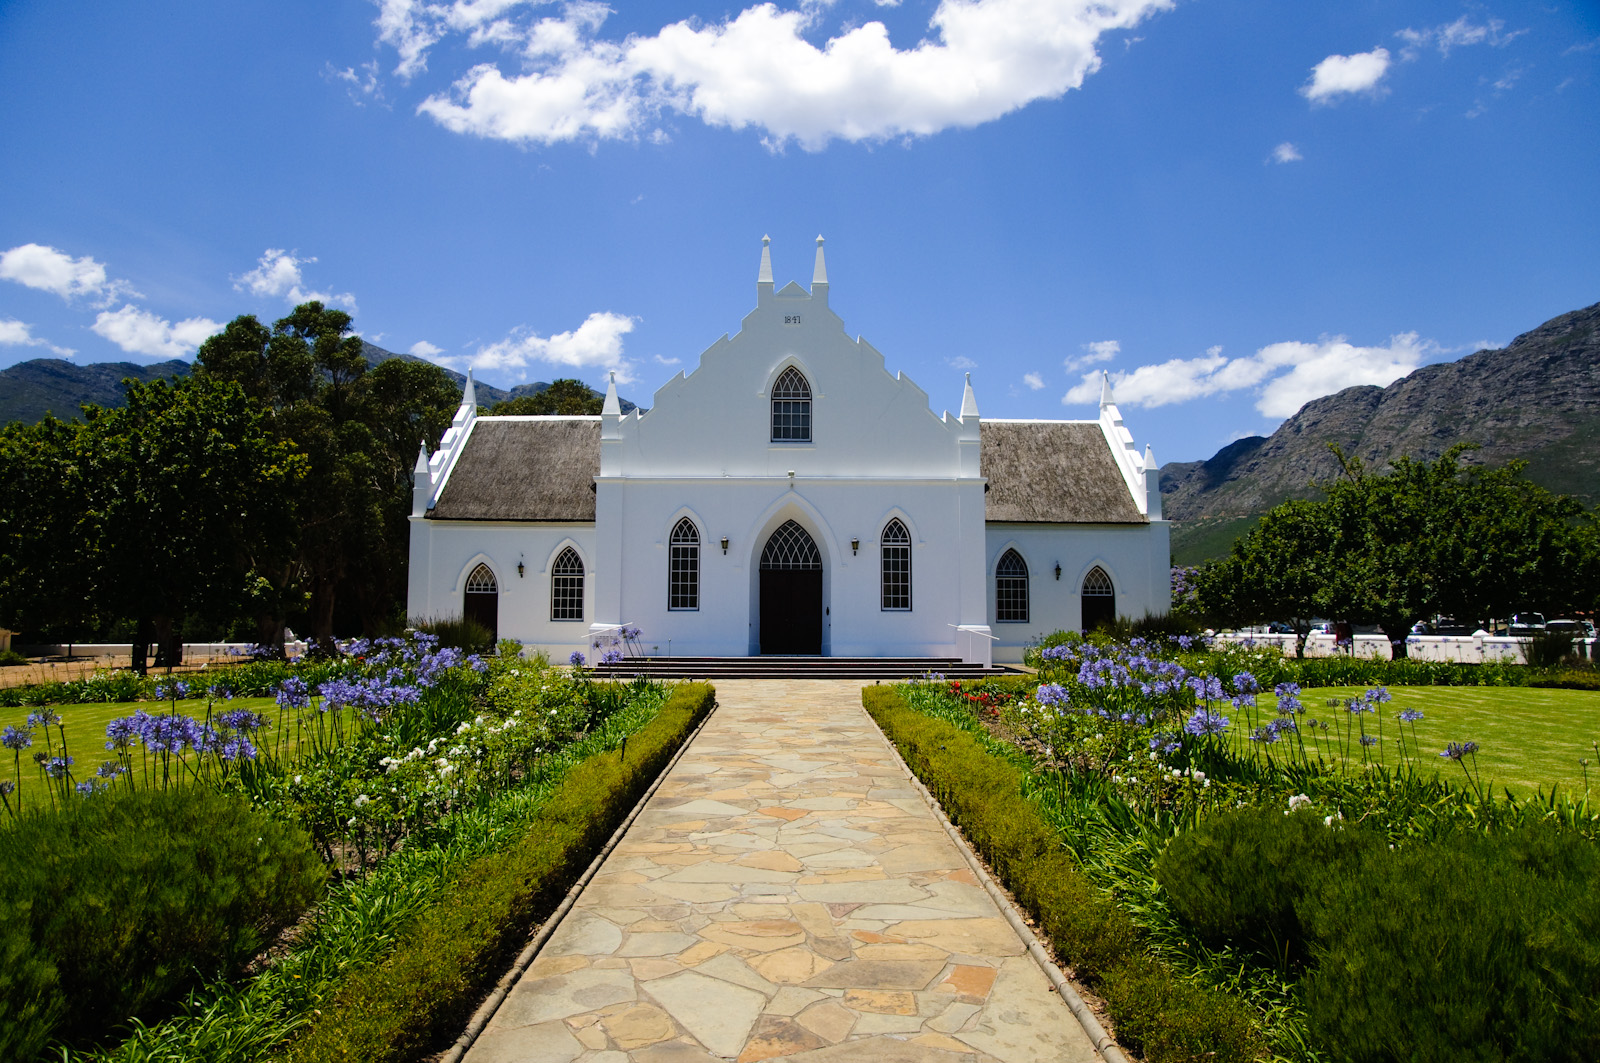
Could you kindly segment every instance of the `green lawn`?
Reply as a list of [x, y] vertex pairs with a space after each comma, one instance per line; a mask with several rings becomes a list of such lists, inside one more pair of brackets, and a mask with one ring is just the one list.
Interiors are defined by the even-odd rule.
[[[172, 702], [145, 702], [128, 703], [97, 703], [51, 706], [50, 710], [61, 715], [68, 755], [74, 758], [73, 772], [76, 779], [89, 778], [102, 762], [115, 758], [105, 748], [107, 724], [113, 719], [131, 715], [140, 708], [153, 715], [171, 711]], [[278, 708], [273, 698], [235, 698], [215, 704], [214, 712], [247, 707], [264, 715], [276, 725]], [[39, 777], [39, 771], [32, 761], [33, 754], [47, 749], [43, 728], [35, 728], [32, 747], [21, 752], [21, 782], [31, 788]], [[7, 725], [23, 726], [29, 714], [37, 710], [24, 707], [0, 709], [0, 729]], [[203, 698], [177, 701], [177, 712], [203, 720], [206, 715], [206, 703]], [[17, 757], [10, 750], [0, 749], [0, 779], [17, 779]], [[50, 739], [59, 753], [62, 731], [53, 725], [50, 729]]]
[[[1445, 772], [1464, 778], [1459, 766], [1437, 756], [1449, 742], [1476, 741], [1480, 747], [1476, 758], [1483, 785], [1527, 795], [1542, 785], [1547, 791], [1553, 784], [1581, 796], [1585, 787], [1580, 759], [1590, 760], [1590, 783], [1600, 793], [1600, 764], [1593, 743], [1600, 739], [1600, 692], [1529, 688], [1525, 687], [1390, 687], [1393, 701], [1381, 707], [1386, 762], [1394, 765], [1399, 724], [1395, 717], [1403, 709], [1420, 709], [1425, 717], [1414, 725], [1424, 763], [1436, 763]], [[1362, 694], [1366, 687], [1307, 688], [1301, 695], [1308, 719], [1332, 721], [1337, 714], [1347, 725], [1351, 718], [1342, 710], [1328, 708], [1326, 699]], [[1262, 723], [1273, 716], [1277, 701], [1271, 694], [1261, 697]], [[1317, 734], [1327, 753], [1335, 752], [1335, 730]], [[1248, 717], [1232, 720], [1242, 745], [1249, 730]], [[1365, 718], [1369, 733], [1375, 733], [1375, 717], [1369, 713]], [[1411, 725], [1404, 726], [1408, 751], [1412, 750]], [[1359, 758], [1358, 747], [1351, 743], [1352, 757]], [[1225, 709], [1231, 717], [1243, 716]], [[1376, 747], [1368, 755], [1376, 759]]]

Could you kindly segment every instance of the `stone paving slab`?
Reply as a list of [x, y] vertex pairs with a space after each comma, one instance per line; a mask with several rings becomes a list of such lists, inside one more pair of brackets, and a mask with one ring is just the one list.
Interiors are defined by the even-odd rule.
[[709, 1063], [720, 1060], [825, 1063], [1089, 1063], [1100, 1057], [910, 782], [860, 702], [860, 684], [848, 681], [724, 680], [717, 683], [719, 707], [511, 991], [466, 1057], [467, 1063]]

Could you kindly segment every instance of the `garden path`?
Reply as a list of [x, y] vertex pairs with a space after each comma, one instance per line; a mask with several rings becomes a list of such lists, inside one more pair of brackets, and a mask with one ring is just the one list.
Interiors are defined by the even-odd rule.
[[1090, 1041], [1001, 914], [861, 706], [859, 682], [785, 680], [719, 682], [718, 708], [509, 994], [466, 1057], [467, 1063], [708, 1063], [780, 1059], [794, 1063], [1090, 1063], [1099, 1059]]

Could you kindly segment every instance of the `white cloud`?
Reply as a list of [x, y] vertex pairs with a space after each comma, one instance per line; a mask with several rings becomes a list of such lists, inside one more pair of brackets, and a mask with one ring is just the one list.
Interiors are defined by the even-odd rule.
[[130, 353], [166, 358], [179, 358], [193, 352], [204, 340], [222, 329], [220, 323], [202, 317], [189, 318], [173, 324], [147, 311], [126, 303], [119, 311], [102, 311], [92, 326], [93, 331]]
[[524, 329], [516, 330], [504, 340], [480, 348], [475, 354], [445, 360], [486, 370], [522, 367], [534, 362], [577, 368], [602, 368], [616, 373], [618, 383], [626, 384], [634, 381], [634, 364], [623, 357], [624, 349], [623, 336], [634, 329], [635, 320], [631, 317], [607, 311], [591, 313], [577, 329], [544, 337]]
[[1369, 52], [1350, 55], [1329, 55], [1313, 68], [1311, 79], [1299, 91], [1314, 104], [1331, 102], [1340, 95], [1381, 92], [1379, 83], [1390, 66], [1390, 54], [1387, 49], [1380, 47]]
[[1297, 148], [1290, 142], [1285, 141], [1276, 146], [1272, 153], [1272, 160], [1280, 164], [1284, 164], [1296, 161], [1300, 161], [1304, 158]]
[[444, 349], [424, 340], [414, 343], [409, 349], [408, 353], [426, 359], [431, 359], [443, 352]]
[[676, 357], [668, 358], [658, 354], [654, 356], [654, 361], [663, 366], [669, 367], [681, 364], [681, 359]]
[[73, 349], [55, 346], [42, 338], [33, 336], [30, 325], [17, 319], [0, 318], [0, 346], [35, 346], [47, 348], [59, 356], [68, 357], [76, 353]]
[[304, 289], [302, 266], [317, 263], [316, 257], [298, 258], [294, 252], [268, 248], [260, 258], [257, 268], [232, 279], [235, 290], [261, 297], [284, 297], [293, 305], [315, 300], [328, 305], [339, 304], [353, 312], [357, 309], [353, 293], [336, 293]]
[[946, 364], [957, 370], [965, 371], [973, 369], [977, 367], [978, 363], [970, 358], [963, 356], [958, 356], [945, 359]]
[[1093, 365], [1111, 361], [1120, 351], [1120, 343], [1115, 340], [1086, 342], [1082, 347], [1086, 354], [1065, 359], [1063, 363], [1065, 370], [1069, 373], [1076, 372]]
[[1407, 60], [1416, 59], [1420, 50], [1430, 44], [1436, 46], [1441, 55], [1447, 57], [1452, 49], [1486, 43], [1492, 47], [1502, 47], [1528, 31], [1524, 29], [1505, 33], [1503, 20], [1491, 19], [1482, 24], [1474, 24], [1466, 14], [1453, 22], [1421, 30], [1406, 28], [1394, 34], [1406, 43], [1401, 52], [1401, 57]]
[[121, 296], [138, 296], [125, 281], [108, 278], [105, 265], [88, 256], [75, 259], [65, 252], [50, 246], [29, 243], [9, 249], [0, 255], [0, 279], [11, 280], [31, 288], [51, 292], [69, 301], [82, 296], [97, 307], [106, 306]]
[[[1360, 347], [1350, 344], [1344, 336], [1324, 337], [1315, 343], [1290, 341], [1271, 344], [1246, 357], [1230, 359], [1222, 355], [1222, 347], [1210, 347], [1203, 356], [1169, 361], [1110, 374], [1118, 403], [1151, 408], [1240, 391], [1254, 391], [1257, 411], [1268, 417], [1287, 418], [1307, 402], [1355, 385], [1385, 386], [1415, 370], [1426, 356], [1440, 352], [1438, 345], [1411, 332], [1392, 336], [1387, 346]], [[1091, 371], [1062, 398], [1065, 405], [1098, 402], [1102, 376]]]
[[1023, 380], [1026, 385], [1032, 390], [1042, 390], [1046, 385], [1042, 376], [1037, 372], [1029, 372], [1024, 375]]
[[330, 62], [324, 65], [324, 76], [334, 82], [344, 85], [352, 102], [362, 107], [368, 101], [383, 103], [384, 97], [379, 76], [379, 65], [376, 59], [360, 65], [359, 72], [353, 67], [347, 67], [342, 70], [334, 68]]
[[774, 151], [792, 139], [808, 150], [819, 150], [831, 140], [878, 141], [979, 125], [1038, 100], [1059, 98], [1100, 67], [1097, 43], [1109, 31], [1131, 27], [1174, 0], [940, 0], [923, 39], [909, 49], [894, 48], [883, 22], [847, 26], [820, 46], [812, 43], [824, 4], [805, 4], [791, 11], [763, 2], [722, 21], [681, 21], [650, 35], [608, 41], [596, 35], [610, 10], [595, 2], [569, 2], [558, 17], [514, 19], [515, 0], [446, 5], [413, 0], [380, 0], [379, 40], [396, 48], [402, 78], [426, 68], [428, 50], [450, 33], [467, 33], [469, 42], [520, 46], [520, 65], [508, 75], [492, 62], [476, 65], [457, 80], [450, 94], [429, 96], [417, 109], [455, 132], [526, 143], [635, 137], [660, 111], [671, 110], [729, 129], [757, 128]]

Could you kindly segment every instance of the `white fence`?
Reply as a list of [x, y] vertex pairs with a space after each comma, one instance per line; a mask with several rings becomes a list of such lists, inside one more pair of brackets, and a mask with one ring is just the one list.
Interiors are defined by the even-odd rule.
[[[1450, 636], [1436, 635], [1412, 635], [1407, 638], [1407, 652], [1410, 659], [1470, 663], [1498, 661], [1525, 664], [1521, 639], [1501, 636], [1477, 635]], [[1254, 634], [1222, 631], [1216, 635], [1217, 641], [1281, 646], [1288, 657], [1294, 655], [1296, 638], [1294, 634]], [[1388, 639], [1380, 634], [1356, 634], [1350, 652], [1357, 656], [1387, 658], [1392, 656]], [[1330, 634], [1313, 634], [1306, 639], [1306, 656], [1331, 656], [1337, 653], [1334, 636]], [[1593, 660], [1597, 639], [1574, 639], [1574, 652]]]
[[[41, 644], [18, 646], [19, 652], [31, 657], [65, 657], [69, 650], [75, 659], [86, 659], [130, 657], [132, 652], [131, 644], [76, 643], [72, 644]], [[244, 643], [183, 643], [183, 659], [245, 656], [250, 644]], [[308, 645], [303, 640], [286, 643], [286, 653], [291, 656], [304, 653]], [[152, 658], [157, 648], [153, 641], [149, 646]]]

